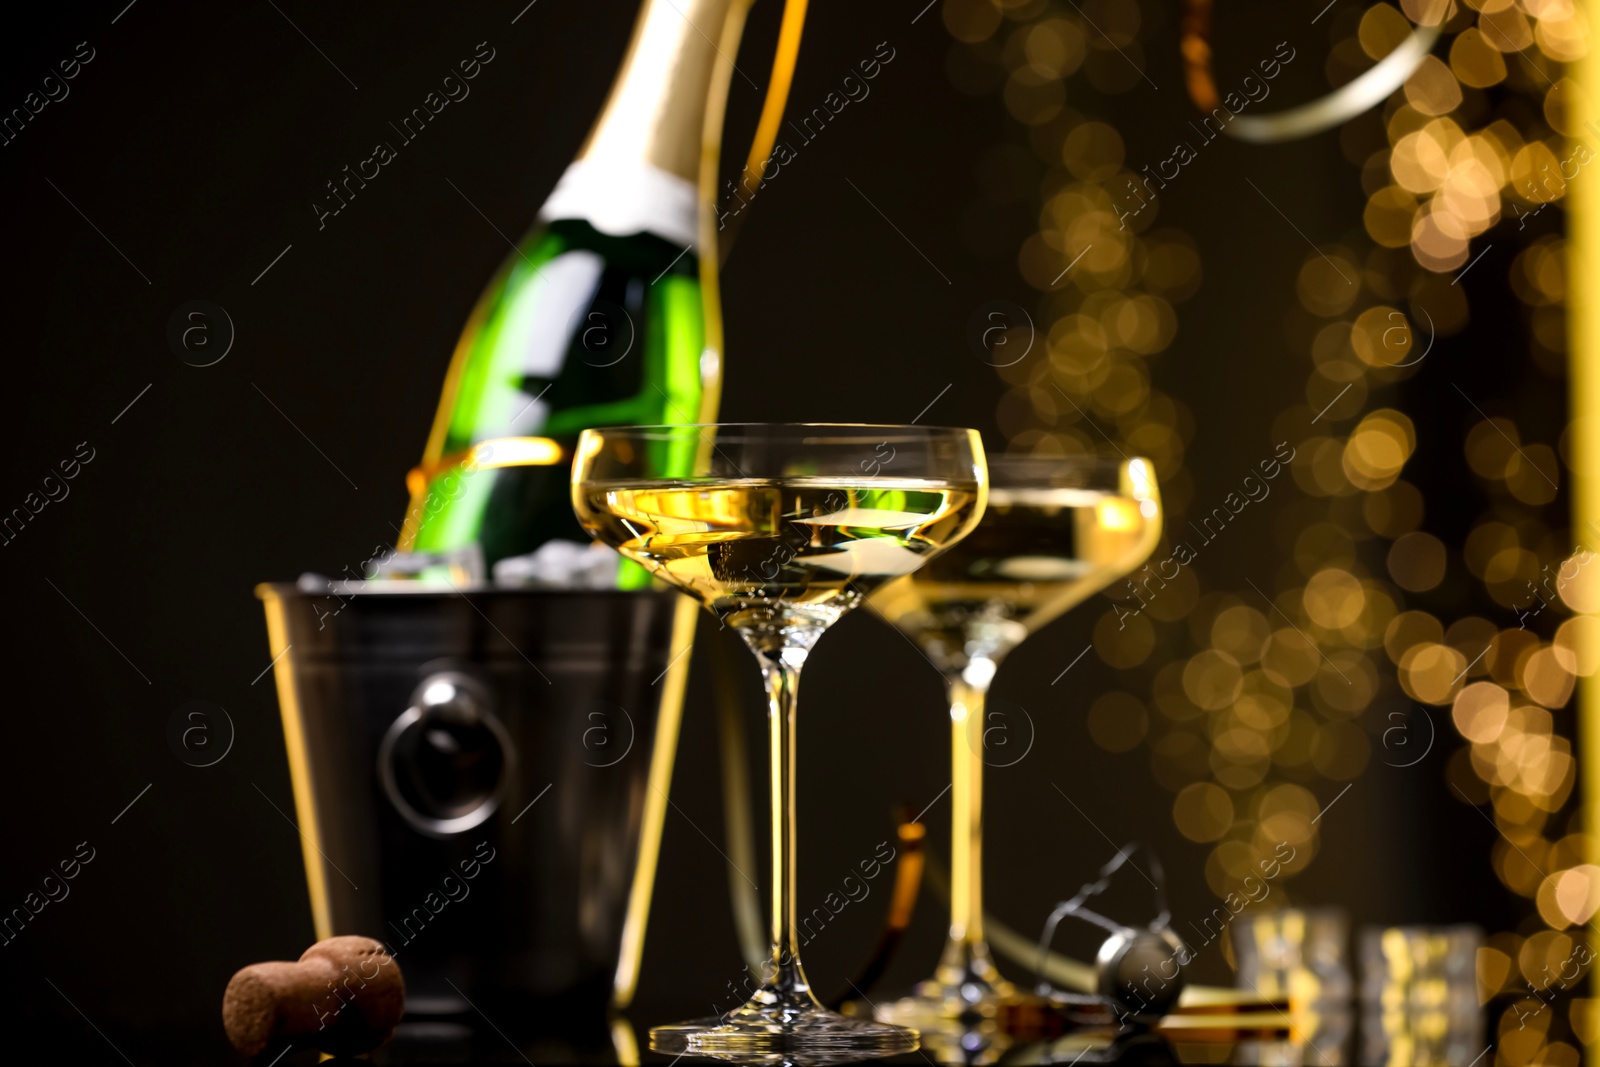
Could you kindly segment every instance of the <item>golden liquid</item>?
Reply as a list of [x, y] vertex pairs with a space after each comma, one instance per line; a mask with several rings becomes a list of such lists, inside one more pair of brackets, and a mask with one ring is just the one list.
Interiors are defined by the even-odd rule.
[[574, 508], [581, 524], [595, 537], [701, 601], [736, 627], [774, 624], [824, 627], [887, 581], [916, 571], [935, 553], [973, 527], [979, 499], [978, 487], [915, 479], [796, 477], [789, 478], [609, 483], [581, 483], [573, 487]]
[[980, 654], [995, 658], [1078, 603], [1136, 569], [1150, 553], [1159, 534], [1156, 503], [1108, 491], [1058, 488], [1003, 489], [990, 487], [986, 512], [973, 533], [921, 570], [881, 589], [872, 602], [891, 622], [918, 642], [941, 667], [962, 668], [970, 656]]

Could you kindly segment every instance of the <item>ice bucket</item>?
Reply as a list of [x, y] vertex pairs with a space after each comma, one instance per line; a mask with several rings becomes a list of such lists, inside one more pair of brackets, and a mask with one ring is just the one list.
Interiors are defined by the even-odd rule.
[[500, 1019], [590, 1021], [630, 998], [642, 941], [680, 710], [685, 658], [671, 648], [677, 593], [415, 588], [415, 583], [332, 583], [315, 592], [293, 584], [261, 585], [316, 935], [362, 934], [384, 941], [402, 967], [408, 989], [408, 1018], [464, 1016], [478, 1008]]

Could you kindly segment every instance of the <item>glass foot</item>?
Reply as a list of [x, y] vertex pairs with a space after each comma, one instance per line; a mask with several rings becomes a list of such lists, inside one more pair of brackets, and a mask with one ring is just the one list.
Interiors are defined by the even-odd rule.
[[917, 1031], [868, 1019], [849, 1018], [821, 1008], [745, 1007], [728, 1014], [650, 1029], [650, 1049], [663, 1053], [688, 1054], [760, 1065], [794, 1064], [803, 1067], [817, 1067], [909, 1052], [918, 1049]]
[[975, 1067], [997, 1063], [1004, 1052], [1011, 1047], [1013, 1040], [994, 1018], [953, 1018], [939, 1014], [940, 1003], [909, 997], [880, 1004], [874, 1013], [878, 1020], [915, 1028], [919, 1032], [921, 1053], [936, 1064]]
[[975, 1023], [997, 1017], [1002, 1007], [1016, 999], [1017, 993], [1007, 982], [995, 987], [971, 982], [953, 987], [933, 980], [918, 985], [910, 996], [879, 1004], [874, 1013], [881, 1021], [926, 1031], [956, 1022]]
[[884, 1022], [929, 1029], [937, 1020], [961, 1020], [974, 1021], [994, 1018], [1002, 1006], [1015, 1000], [1018, 995], [1014, 986], [1000, 975], [984, 945], [971, 946], [953, 942], [948, 947], [934, 977], [917, 985], [910, 996], [882, 1005], [874, 1014]]

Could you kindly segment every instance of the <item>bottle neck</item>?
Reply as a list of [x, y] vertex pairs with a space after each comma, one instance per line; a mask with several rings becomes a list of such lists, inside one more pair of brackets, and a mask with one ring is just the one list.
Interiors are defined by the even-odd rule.
[[698, 182], [709, 93], [716, 82], [717, 65], [736, 53], [749, 0], [645, 0], [623, 63], [603, 109], [582, 148], [541, 212], [545, 219], [581, 218], [611, 236], [649, 231], [688, 248], [697, 238]]
[[[750, 0], [645, 0], [627, 53], [607, 101], [577, 158], [617, 166], [646, 165], [696, 185], [698, 178], [705, 112], [714, 69], [722, 53], [732, 58], [744, 20], [730, 25], [729, 12], [748, 6]], [[722, 42], [726, 30], [734, 39]]]

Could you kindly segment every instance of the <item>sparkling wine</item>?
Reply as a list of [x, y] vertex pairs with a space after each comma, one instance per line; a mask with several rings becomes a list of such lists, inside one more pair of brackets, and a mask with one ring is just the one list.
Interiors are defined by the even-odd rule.
[[1148, 555], [1159, 529], [1153, 503], [1107, 490], [1053, 487], [1015, 488], [991, 487], [984, 519], [968, 538], [914, 574], [881, 589], [873, 603], [891, 622], [916, 640], [940, 666], [962, 667], [969, 656], [980, 651], [992, 658], [1130, 571]]
[[580, 484], [573, 487], [574, 509], [585, 528], [628, 558], [693, 595], [737, 627], [745, 614], [774, 613], [777, 607], [827, 624], [887, 581], [910, 573], [971, 525], [980, 500], [977, 485], [962, 488], [914, 479], [787, 478]]

